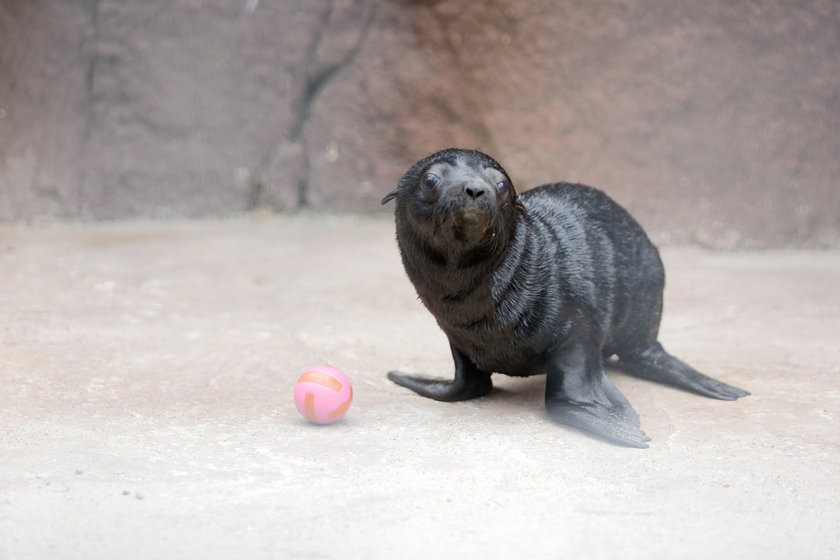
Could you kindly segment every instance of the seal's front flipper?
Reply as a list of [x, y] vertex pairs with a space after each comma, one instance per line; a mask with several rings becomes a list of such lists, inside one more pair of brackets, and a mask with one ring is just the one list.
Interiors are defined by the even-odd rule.
[[682, 388], [706, 396], [723, 400], [732, 400], [749, 395], [750, 393], [707, 376], [695, 370], [690, 366], [667, 353], [658, 342], [648, 349], [639, 353], [620, 353], [621, 363], [626, 371], [632, 375], [657, 382]]
[[649, 448], [647, 442], [651, 440], [639, 426], [636, 414], [632, 407], [622, 409], [590, 403], [584, 404], [554, 399], [546, 399], [546, 407], [549, 414], [555, 421], [600, 437], [620, 445], [638, 448]]
[[464, 355], [452, 345], [452, 352], [455, 365], [455, 377], [453, 381], [447, 381], [402, 373], [403, 372], [392, 371], [388, 373], [388, 378], [398, 384], [408, 388], [423, 396], [442, 401], [450, 402], [466, 400], [483, 396], [489, 393], [492, 388], [492, 382], [489, 374], [480, 370]]
[[639, 448], [647, 448], [649, 439], [640, 427], [639, 416], [603, 371], [602, 361], [597, 352], [586, 351], [584, 346], [578, 346], [558, 351], [549, 359], [545, 401], [547, 411], [554, 420], [621, 445]]
[[492, 387], [489, 377], [486, 379], [486, 383], [473, 383], [462, 380], [447, 381], [408, 374], [396, 371], [388, 372], [388, 378], [398, 384], [408, 388], [423, 396], [440, 401], [450, 402], [468, 400], [486, 395]]

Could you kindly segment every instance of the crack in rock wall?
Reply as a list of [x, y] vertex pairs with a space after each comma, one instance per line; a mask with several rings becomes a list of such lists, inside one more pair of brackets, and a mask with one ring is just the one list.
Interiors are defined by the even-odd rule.
[[840, 247], [840, 33], [840, 5], [835, 0], [712, 2], [628, 0], [593, 3], [502, 1], [476, 3], [453, 0], [167, 1], [74, 0], [63, 2], [0, 0], [0, 220], [160, 218], [218, 216], [258, 210], [278, 212], [309, 208], [373, 212], [407, 166], [425, 154], [447, 146], [477, 147], [498, 157], [521, 189], [556, 180], [580, 181], [601, 188], [627, 206], [660, 243], [694, 243], [716, 247]]

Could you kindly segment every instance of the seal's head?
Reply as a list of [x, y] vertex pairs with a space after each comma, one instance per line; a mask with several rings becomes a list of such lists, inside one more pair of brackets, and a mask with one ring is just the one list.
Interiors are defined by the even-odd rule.
[[482, 152], [459, 149], [447, 149], [431, 155], [415, 163], [403, 176], [396, 189], [384, 197], [382, 205], [396, 198], [396, 216], [398, 228], [409, 232], [430, 248], [444, 255], [479, 251], [490, 252], [506, 243], [512, 233], [518, 211], [522, 209], [509, 176], [498, 162]]

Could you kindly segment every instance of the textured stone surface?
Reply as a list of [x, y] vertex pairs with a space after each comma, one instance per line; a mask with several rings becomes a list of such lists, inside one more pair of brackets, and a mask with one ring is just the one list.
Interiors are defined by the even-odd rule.
[[[668, 273], [662, 339], [668, 349], [712, 376], [751, 390], [751, 397], [722, 403], [610, 371], [611, 378], [634, 405], [652, 442], [647, 451], [617, 447], [554, 424], [543, 411], [544, 376], [520, 379], [494, 375], [495, 390], [485, 398], [458, 404], [426, 400], [386, 380], [391, 367], [449, 377], [453, 368], [445, 338], [418, 301], [400, 265], [390, 220], [306, 216], [285, 219], [0, 228], [0, 509], [0, 558], [73, 560], [174, 558], [547, 559], [826, 559], [839, 557], [840, 369], [840, 260], [834, 252], [713, 252], [673, 248], [662, 254]], [[354, 385], [354, 403], [345, 419], [326, 428], [306, 424], [293, 405], [293, 385], [305, 368], [324, 361], [345, 370]]]
[[840, 71], [840, 7], [835, 0], [712, 2], [629, 0], [592, 3], [329, 0], [291, 1], [230, 0], [121, 2], [116, 0], [35, 1], [5, 0], [0, 4], [0, 219], [165, 217], [219, 215], [258, 209], [281, 211], [304, 207], [371, 211], [407, 166], [424, 154], [453, 145], [487, 150], [506, 166], [521, 189], [554, 180], [579, 181], [603, 188], [631, 209], [659, 241], [696, 243], [717, 247], [840, 246]]

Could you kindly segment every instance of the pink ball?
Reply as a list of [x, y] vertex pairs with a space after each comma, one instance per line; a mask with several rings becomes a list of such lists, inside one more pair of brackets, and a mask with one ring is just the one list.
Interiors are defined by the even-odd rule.
[[330, 424], [342, 418], [349, 409], [353, 396], [352, 389], [349, 379], [339, 370], [329, 366], [319, 365], [310, 368], [302, 374], [295, 385], [294, 398], [297, 409], [307, 420], [319, 424]]

